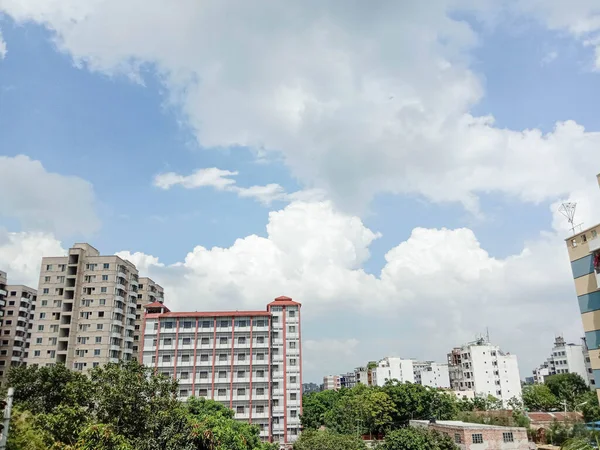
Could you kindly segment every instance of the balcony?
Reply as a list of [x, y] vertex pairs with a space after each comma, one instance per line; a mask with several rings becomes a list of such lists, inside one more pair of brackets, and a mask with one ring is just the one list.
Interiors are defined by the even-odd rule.
[[28, 313], [29, 311], [29, 309], [25, 307], [21, 306], [19, 308], [20, 313], [21, 312]]
[[116, 345], [112, 344], [110, 346], [110, 350], [115, 351], [120, 351], [121, 349], [120, 345]]
[[0, 295], [5, 296], [7, 295], [7, 291], [3, 289], [0, 289]]
[[4, 299], [0, 298], [0, 307], [2, 307], [6, 306], [6, 301]]
[[15, 329], [17, 332], [21, 332], [26, 333], [26, 327], [22, 326], [16, 326]]

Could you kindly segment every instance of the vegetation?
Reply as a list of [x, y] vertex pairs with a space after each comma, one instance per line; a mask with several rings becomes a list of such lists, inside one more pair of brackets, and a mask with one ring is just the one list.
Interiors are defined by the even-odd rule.
[[386, 436], [383, 444], [380, 450], [459, 450], [450, 437], [441, 434], [437, 432], [420, 428], [406, 427], [391, 432]]
[[344, 435], [328, 430], [305, 430], [294, 444], [294, 450], [366, 450], [367, 448], [363, 440], [355, 435]]
[[92, 369], [89, 377], [69, 370], [63, 366], [39, 367], [34, 366], [13, 368], [9, 374], [9, 384], [15, 388], [13, 416], [8, 443], [9, 450], [199, 450], [272, 450], [278, 446], [260, 442], [258, 427], [233, 420], [234, 412], [213, 401], [195, 398], [182, 403], [176, 399], [177, 382], [163, 376], [154, 375], [153, 371], [135, 362], [126, 362]]

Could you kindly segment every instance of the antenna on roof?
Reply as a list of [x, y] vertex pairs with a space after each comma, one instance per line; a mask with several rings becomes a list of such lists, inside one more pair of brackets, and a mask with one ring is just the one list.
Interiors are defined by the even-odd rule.
[[488, 344], [490, 343], [489, 330], [488, 326], [487, 328], [486, 326], [486, 340]]
[[574, 220], [577, 204], [576, 202], [565, 202], [567, 203], [562, 203], [558, 210], [567, 220], [570, 226], [572, 233], [575, 234], [576, 228], [581, 230], [582, 224], [575, 225]]

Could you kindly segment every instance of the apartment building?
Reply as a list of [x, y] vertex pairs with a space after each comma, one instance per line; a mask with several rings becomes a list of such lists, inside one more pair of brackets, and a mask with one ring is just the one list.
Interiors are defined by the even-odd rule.
[[0, 303], [4, 315], [0, 331], [0, 384], [4, 384], [10, 367], [23, 365], [26, 361], [30, 345], [31, 329], [33, 325], [33, 320], [36, 302], [36, 290], [28, 286], [7, 284], [7, 277], [5, 272], [0, 272]]
[[407, 383], [405, 382], [415, 383], [414, 373], [413, 360], [396, 357], [386, 357], [381, 359], [374, 368], [370, 369], [371, 379], [370, 385], [379, 386], [384, 386], [387, 381], [396, 380], [401, 383]]
[[132, 359], [138, 360], [140, 344], [141, 340], [144, 310], [143, 306], [156, 302], [160, 303], [164, 303], [164, 289], [160, 285], [150, 278], [146, 277], [139, 277], [138, 282], [137, 301], [135, 323], [133, 341], [133, 346]]
[[434, 388], [439, 388], [450, 389], [450, 380], [448, 364], [440, 364], [432, 361], [420, 362], [415, 361], [413, 364], [415, 383]]
[[138, 287], [138, 271], [132, 263], [114, 255], [102, 256], [97, 249], [86, 243], [78, 243], [68, 250], [67, 256], [47, 257], [42, 258], [37, 304], [32, 333], [28, 362], [33, 364], [48, 365], [63, 363], [68, 367], [77, 370], [86, 370], [105, 363], [132, 359]]
[[540, 384], [544, 383], [546, 377], [557, 374], [570, 373], [575, 373], [581, 376], [586, 382], [589, 385], [595, 384], [592, 374], [592, 370], [587, 367], [589, 363], [589, 356], [587, 347], [584, 343], [580, 344], [566, 343], [562, 335], [555, 338], [554, 346], [550, 355], [545, 362], [533, 370], [533, 382]]
[[353, 388], [356, 384], [356, 376], [354, 372], [347, 372], [349, 373], [342, 374], [339, 376], [340, 384], [341, 387], [349, 388]]
[[490, 395], [502, 400], [504, 406], [508, 407], [508, 402], [514, 397], [520, 400], [522, 398], [520, 377], [517, 356], [503, 352], [498, 346], [490, 344], [486, 339], [481, 338], [475, 341], [453, 349], [448, 355], [449, 372], [451, 389], [455, 391], [473, 391], [476, 396], [485, 397]]
[[172, 312], [163, 304], [156, 302], [145, 306], [142, 346], [140, 350], [143, 363], [159, 372], [178, 380], [180, 384], [179, 398], [185, 399], [192, 395], [212, 399], [221, 403], [234, 411], [236, 419], [258, 425], [262, 439], [275, 442], [290, 443], [295, 441], [300, 431], [300, 416], [302, 412], [302, 365], [300, 304], [287, 297], [278, 297], [263, 311], [187, 312]]
[[340, 378], [338, 375], [328, 375], [323, 377], [323, 390], [336, 390], [340, 389], [341, 385]]
[[[585, 339], [589, 352], [590, 362], [596, 391], [600, 399], [600, 285], [600, 224], [592, 227], [571, 236], [566, 241], [572, 271], [585, 335]], [[600, 174], [597, 179], [600, 185]]]

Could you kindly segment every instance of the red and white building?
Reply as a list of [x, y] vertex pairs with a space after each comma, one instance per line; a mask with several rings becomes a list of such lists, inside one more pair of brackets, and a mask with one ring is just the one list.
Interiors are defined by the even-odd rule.
[[235, 412], [235, 418], [258, 425], [262, 438], [273, 442], [290, 443], [295, 441], [300, 431], [300, 416], [302, 412], [302, 366], [300, 304], [287, 297], [279, 297], [267, 305], [266, 311], [184, 312], [172, 312], [163, 304], [156, 302], [146, 305], [142, 332], [143, 338], [140, 350], [145, 365], [155, 368], [156, 372], [175, 378], [179, 381], [179, 395], [182, 400], [192, 396], [209, 398], [220, 402]]

